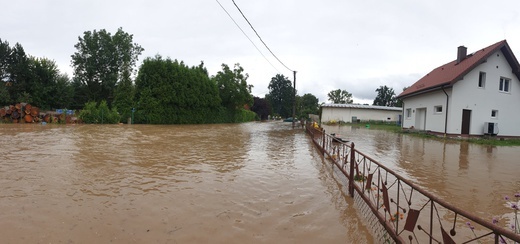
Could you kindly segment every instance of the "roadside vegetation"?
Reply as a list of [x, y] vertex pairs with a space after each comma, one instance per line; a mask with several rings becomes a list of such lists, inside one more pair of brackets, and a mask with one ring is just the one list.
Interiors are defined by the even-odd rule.
[[[180, 60], [162, 57], [159, 53], [154, 57], [145, 57], [139, 67], [137, 63], [144, 48], [134, 42], [133, 36], [120, 28], [113, 34], [104, 29], [83, 32], [74, 46], [75, 52], [71, 55], [72, 77], [60, 71], [55, 61], [47, 58], [39, 58], [26, 54], [21, 44], [10, 45], [8, 41], [0, 39], [0, 111], [0, 123], [19, 123], [20, 120], [5, 116], [14, 111], [8, 106], [18, 104], [29, 104], [38, 108], [42, 111], [57, 111], [65, 108], [75, 111], [74, 114], [84, 123], [114, 123], [175, 124], [237, 123], [267, 119], [268, 115], [286, 118], [292, 116], [294, 89], [289, 79], [279, 73], [273, 77], [268, 87], [269, 91], [264, 98], [254, 97], [251, 90], [253, 86], [247, 83], [248, 75], [240, 64], [236, 63], [232, 67], [222, 63], [222, 70], [210, 76], [202, 60], [199, 65], [191, 66]], [[309, 113], [316, 114], [319, 108], [318, 100], [312, 93], [296, 97], [296, 113], [298, 117], [306, 117]]]

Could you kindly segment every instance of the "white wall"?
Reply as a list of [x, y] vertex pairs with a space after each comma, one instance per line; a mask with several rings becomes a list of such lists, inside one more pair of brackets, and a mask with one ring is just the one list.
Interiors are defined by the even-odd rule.
[[[437, 132], [444, 133], [445, 118], [446, 112], [446, 96], [442, 90], [425, 94], [418, 96], [411, 97], [404, 100], [404, 109], [403, 127], [408, 128], [413, 127], [420, 130], [428, 130]], [[440, 113], [435, 112], [434, 106], [442, 106], [442, 112]], [[406, 109], [410, 108], [412, 112], [410, 117], [406, 117]], [[448, 89], [446, 92], [450, 95], [452, 90]], [[425, 110], [425, 114], [420, 113]], [[425, 116], [425, 121], [424, 119], [422, 116]], [[424, 126], [424, 121], [426, 122]]]
[[[352, 117], [355, 116], [362, 121], [374, 120], [394, 122], [398, 121], [399, 115], [403, 113], [400, 111], [386, 110], [372, 109], [352, 108], [330, 107], [322, 107], [322, 122], [327, 122], [333, 120], [337, 121], [352, 122]], [[387, 119], [390, 118], [390, 120]]]
[[[462, 119], [462, 110], [465, 109], [471, 110], [470, 134], [475, 135], [482, 135], [484, 130], [484, 122], [498, 122], [499, 130], [499, 135], [506, 136], [520, 136], [520, 82], [515, 74], [513, 74], [512, 69], [501, 51], [498, 51], [489, 57], [485, 63], [481, 64], [469, 73], [460, 81], [454, 84], [453, 91], [453, 102], [450, 106], [450, 122], [448, 128], [448, 133], [460, 134]], [[506, 93], [499, 91], [499, 83], [500, 77], [511, 79], [510, 86], [510, 92]], [[484, 88], [478, 88], [479, 72], [486, 72], [486, 79]], [[491, 110], [498, 110], [498, 114], [497, 118], [491, 118]]]

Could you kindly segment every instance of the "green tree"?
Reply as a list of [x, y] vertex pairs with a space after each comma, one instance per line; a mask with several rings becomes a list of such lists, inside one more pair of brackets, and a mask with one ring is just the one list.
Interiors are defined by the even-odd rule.
[[123, 122], [131, 117], [132, 109], [135, 106], [134, 101], [134, 86], [131, 80], [129, 75], [123, 75], [123, 79], [117, 84], [115, 91], [115, 96], [113, 104], [117, 109], [120, 115]]
[[133, 41], [133, 36], [125, 32], [120, 27], [117, 32], [113, 35], [104, 29], [97, 31], [85, 31], [83, 37], [79, 37], [79, 42], [74, 46], [77, 50], [72, 56], [72, 64], [74, 71], [75, 81], [87, 88], [84, 91], [88, 101], [97, 101], [106, 100], [110, 106], [114, 98], [114, 94], [117, 83], [124, 79], [128, 79], [131, 74], [140, 54], [144, 49]]
[[319, 99], [312, 94], [308, 93], [303, 95], [300, 99], [300, 106], [299, 117], [307, 118], [309, 113], [310, 114], [318, 114], [319, 110]]
[[28, 85], [26, 91], [30, 94], [31, 100], [30, 102], [39, 107], [45, 110], [60, 108], [68, 108], [71, 104], [74, 90], [67, 75], [60, 72], [55, 62], [46, 58], [40, 58], [30, 57], [29, 60], [31, 72], [31, 78], [27, 81]]
[[381, 86], [375, 90], [377, 93], [377, 95], [373, 102], [373, 105], [382, 106], [394, 107], [397, 103], [397, 99], [395, 97], [395, 93], [393, 89], [394, 88], [390, 88], [385, 85], [386, 86]]
[[278, 74], [272, 78], [268, 87], [269, 91], [266, 95], [266, 99], [267, 99], [274, 113], [283, 117], [288, 117], [292, 116], [293, 96], [293, 87], [290, 80], [282, 74]]
[[254, 102], [252, 108], [251, 106], [251, 111], [255, 112], [258, 116], [260, 120], [266, 120], [268, 119], [268, 115], [271, 113], [271, 109], [268, 102], [265, 98], [254, 97]]
[[248, 74], [243, 74], [244, 70], [238, 63], [234, 65], [234, 69], [232, 71], [227, 64], [222, 64], [222, 71], [219, 71], [213, 78], [213, 79], [217, 86], [219, 91], [219, 95], [221, 99], [223, 106], [229, 109], [233, 110], [242, 108], [246, 104], [250, 106], [253, 104], [253, 96], [251, 95], [251, 91], [252, 85], [248, 85], [247, 82]]
[[333, 90], [328, 93], [328, 100], [336, 104], [352, 104], [353, 102], [352, 98], [352, 94], [345, 90], [337, 89], [338, 90]]
[[171, 124], [202, 123], [223, 122], [219, 116], [221, 109], [221, 102], [216, 84], [209, 78], [208, 73], [202, 63], [196, 67], [188, 67], [182, 62], [176, 60], [164, 59], [160, 56], [152, 58], [148, 58], [143, 61], [136, 79], [135, 86], [136, 93], [135, 98], [138, 103], [135, 117], [136, 123]]
[[[29, 67], [29, 60], [21, 44], [16, 43], [14, 47], [10, 47], [9, 42], [0, 40], [0, 79], [5, 89], [9, 95], [5, 98], [1, 99], [11, 104], [18, 102], [26, 102], [24, 101], [19, 101], [19, 98], [23, 98], [27, 97], [28, 79], [29, 81], [31, 75]], [[26, 92], [26, 95], [21, 93]]]

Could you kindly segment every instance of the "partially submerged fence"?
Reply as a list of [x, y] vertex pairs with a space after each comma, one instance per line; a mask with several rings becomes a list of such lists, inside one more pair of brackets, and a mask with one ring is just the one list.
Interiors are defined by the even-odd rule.
[[306, 129], [311, 136], [314, 143], [317, 147], [342, 173], [347, 178], [349, 194], [361, 208], [364, 215], [371, 222], [375, 222], [378, 226], [371, 226], [383, 230], [375, 233], [379, 242], [414, 243], [520, 243], [520, 234], [515, 233], [508, 229], [495, 224], [490, 220], [483, 219], [437, 197], [416, 185], [355, 148], [354, 143], [343, 141], [319, 129], [314, 128], [311, 124], [307, 124]]

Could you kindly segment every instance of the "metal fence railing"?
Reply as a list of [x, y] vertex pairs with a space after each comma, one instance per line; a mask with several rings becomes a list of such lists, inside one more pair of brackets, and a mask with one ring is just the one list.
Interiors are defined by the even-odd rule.
[[377, 228], [383, 230], [383, 233], [377, 231], [376, 238], [382, 243], [516, 243], [520, 243], [520, 234], [514, 232], [466, 211], [437, 197], [396, 173], [371, 157], [357, 150], [354, 143], [341, 141], [336, 137], [327, 133], [319, 128], [315, 128], [312, 124], [307, 124], [306, 129], [319, 151], [325, 155], [343, 174], [347, 178], [349, 194], [361, 208], [363, 215], [373, 222], [377, 221]]

